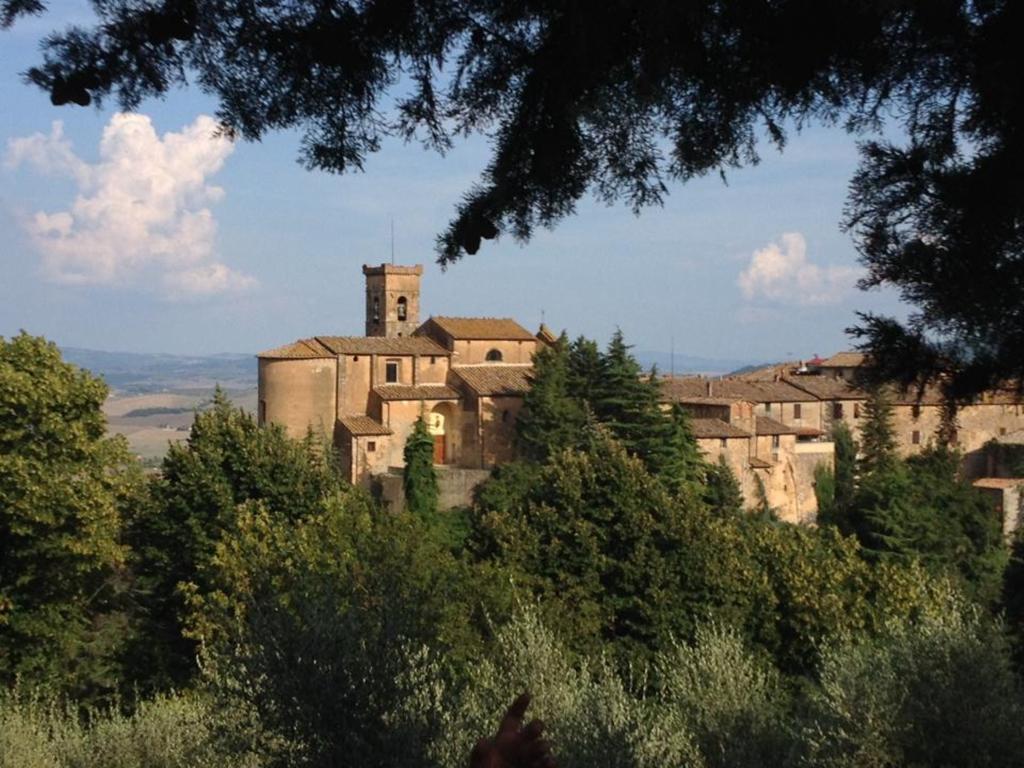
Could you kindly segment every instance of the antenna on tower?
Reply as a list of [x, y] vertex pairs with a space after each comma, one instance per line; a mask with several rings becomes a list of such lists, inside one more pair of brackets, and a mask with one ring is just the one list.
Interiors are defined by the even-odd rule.
[[391, 265], [395, 265], [395, 258], [394, 235], [394, 219], [395, 218], [391, 217], [390, 224], [390, 239], [391, 261]]
[[543, 325], [545, 322], [545, 309], [541, 307], [541, 324]]

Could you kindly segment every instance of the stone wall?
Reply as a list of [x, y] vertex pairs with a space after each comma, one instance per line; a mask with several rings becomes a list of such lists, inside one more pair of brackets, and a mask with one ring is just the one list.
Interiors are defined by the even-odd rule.
[[506, 341], [484, 340], [455, 340], [450, 342], [453, 353], [453, 364], [458, 365], [487, 363], [487, 355], [492, 349], [500, 352], [502, 356], [501, 363], [531, 364], [537, 344], [537, 340], [512, 340]]
[[[473, 490], [490, 476], [490, 470], [471, 469], [448, 467], [436, 467], [439, 490], [439, 510], [446, 510], [466, 506], [472, 503]], [[374, 494], [390, 512], [404, 511], [405, 503], [403, 485], [403, 476], [401, 468], [393, 467], [387, 472], [373, 477], [372, 486]]]
[[483, 446], [482, 457], [483, 465], [488, 467], [515, 460], [515, 423], [523, 404], [522, 396], [485, 396], [480, 398], [480, 414]]
[[336, 360], [332, 358], [294, 359], [273, 359], [259, 358], [258, 363], [258, 389], [260, 398], [258, 416], [260, 423], [269, 423], [281, 425], [290, 437], [302, 439], [310, 428], [328, 438], [332, 437], [335, 423], [336, 369]]

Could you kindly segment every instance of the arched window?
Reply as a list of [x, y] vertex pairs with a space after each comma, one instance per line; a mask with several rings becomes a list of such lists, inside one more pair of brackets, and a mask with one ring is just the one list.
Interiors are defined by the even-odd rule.
[[487, 352], [486, 357], [486, 361], [493, 362], [501, 362], [503, 358], [501, 351], [497, 349], [492, 349]]
[[397, 303], [397, 317], [398, 321], [405, 321], [407, 318], [407, 298], [403, 296], [398, 298]]
[[380, 318], [379, 308], [380, 302], [379, 297], [374, 296], [373, 301], [372, 321], [379, 324]]

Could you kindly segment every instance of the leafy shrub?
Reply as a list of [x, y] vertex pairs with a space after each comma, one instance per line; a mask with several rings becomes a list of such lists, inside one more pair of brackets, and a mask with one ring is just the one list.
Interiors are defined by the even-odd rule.
[[1020, 686], [1011, 669], [1009, 652], [1002, 628], [973, 611], [953, 604], [946, 613], [925, 616], [915, 625], [899, 624], [883, 637], [838, 645], [823, 653], [819, 686], [811, 692], [801, 731], [807, 764], [824, 768], [869, 768], [887, 766], [969, 767], [1024, 765], [1024, 736], [1020, 728], [1024, 707]]
[[34, 697], [14, 692], [0, 697], [0, 768], [258, 768], [268, 763], [246, 745], [256, 739], [254, 729], [235, 713], [231, 716], [213, 709], [207, 700], [194, 695], [164, 696], [140, 703], [132, 714], [123, 714], [115, 709], [90, 709], [83, 715], [55, 699]]
[[534, 697], [529, 716], [543, 720], [562, 768], [609, 768], [623, 766], [658, 768], [671, 765], [702, 765], [693, 738], [684, 730], [665, 731], [645, 701], [602, 658], [592, 662], [574, 661], [552, 632], [542, 624], [535, 609], [525, 609], [503, 627], [496, 629], [494, 655], [469, 668], [465, 677], [454, 675], [442, 659], [426, 650], [410, 655], [406, 683], [410, 692], [390, 720], [397, 729], [431, 735], [422, 748], [430, 768], [462, 768], [475, 741], [494, 730], [504, 708], [523, 690], [529, 689]]

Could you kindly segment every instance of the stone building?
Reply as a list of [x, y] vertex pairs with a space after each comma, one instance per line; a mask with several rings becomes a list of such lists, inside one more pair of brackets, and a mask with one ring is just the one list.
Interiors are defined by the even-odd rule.
[[402, 467], [405, 442], [417, 419], [423, 416], [434, 439], [434, 462], [445, 470], [441, 484], [461, 488], [473, 485], [465, 479], [513, 457], [514, 424], [529, 382], [528, 375], [537, 344], [543, 342], [512, 319], [433, 316], [420, 323], [420, 289], [422, 266], [363, 266], [366, 284], [365, 337], [315, 336], [258, 354], [259, 422], [279, 424], [293, 437], [302, 437], [311, 429], [333, 439], [343, 466], [351, 481], [366, 486]]
[[753, 506], [762, 494], [781, 519], [793, 522], [813, 522], [818, 511], [814, 488], [814, 475], [817, 465], [834, 466], [834, 447], [821, 428], [821, 402], [803, 391], [783, 382], [746, 381], [737, 378], [667, 377], [662, 380], [662, 401], [667, 405], [677, 403], [689, 413], [698, 446], [709, 461], [716, 462], [723, 457], [737, 479], [746, 502]]
[[[842, 352], [826, 359], [764, 367], [740, 376], [715, 379], [692, 377], [666, 379], [663, 385], [663, 402], [677, 402], [692, 413], [702, 449], [712, 458], [725, 454], [747, 497], [761, 476], [770, 503], [786, 520], [805, 520], [813, 495], [814, 464], [832, 462], [835, 448], [826, 440], [836, 423], [847, 424], [855, 440], [859, 440], [868, 394], [857, 386], [858, 371], [871, 362], [858, 352]], [[957, 409], [952, 439], [964, 457], [963, 474], [999, 502], [1007, 532], [1016, 529], [1021, 507], [1019, 490], [1024, 484], [1024, 479], [1010, 476], [1014, 470], [998, 459], [999, 447], [1024, 446], [1024, 399], [1016, 389], [991, 390]], [[944, 404], [938, 388], [891, 393], [893, 433], [900, 456], [916, 455], [935, 442], [944, 417]], [[767, 454], [765, 444], [772, 426], [756, 419], [752, 428], [747, 411], [755, 417], [768, 418], [796, 430], [794, 443], [779, 433], [773, 468], [759, 466]], [[705, 419], [716, 419], [749, 434], [749, 446], [745, 451], [737, 434], [726, 436], [720, 424], [713, 428]]]

